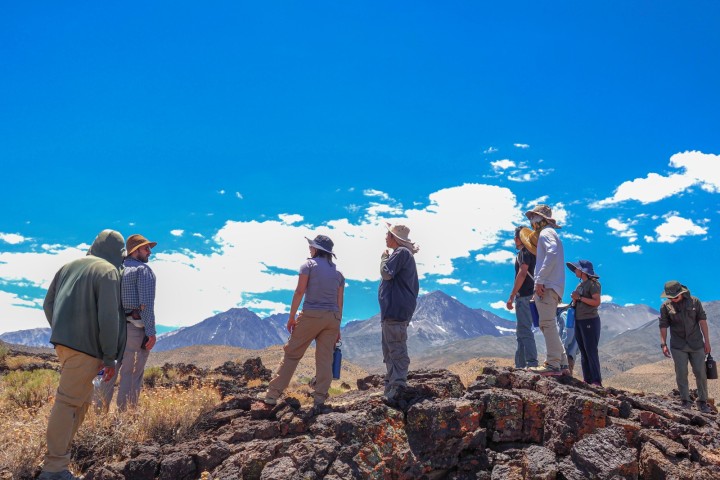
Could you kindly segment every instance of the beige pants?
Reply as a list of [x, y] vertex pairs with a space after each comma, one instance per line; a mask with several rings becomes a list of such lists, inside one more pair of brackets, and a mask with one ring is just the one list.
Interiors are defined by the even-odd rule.
[[560, 301], [559, 295], [552, 289], [545, 289], [545, 295], [541, 298], [535, 293], [534, 298], [539, 317], [539, 327], [545, 339], [547, 355], [546, 358], [546, 363], [556, 368], [563, 366], [568, 364], [566, 353], [559, 334], [556, 319], [557, 311], [557, 307]]
[[138, 402], [144, 376], [144, 370], [149, 355], [149, 351], [141, 348], [145, 333], [144, 328], [139, 328], [128, 322], [126, 348], [119, 371], [120, 378], [118, 390], [117, 405], [119, 410], [122, 411], [129, 407], [135, 407]]
[[43, 471], [50, 472], [59, 472], [68, 469], [70, 461], [70, 446], [79, 426], [82, 422], [91, 400], [93, 391], [92, 381], [103, 366], [101, 360], [58, 344], [55, 348], [61, 367], [60, 380], [54, 404], [49, 418], [47, 432], [47, 452], [43, 465]]
[[299, 362], [312, 341], [316, 341], [315, 361], [316, 365], [316, 380], [314, 388], [314, 403], [323, 403], [328, 396], [328, 392], [332, 379], [332, 361], [334, 348], [340, 329], [339, 313], [331, 311], [319, 310], [305, 310], [297, 318], [297, 324], [284, 348], [284, 357], [274, 378], [270, 381], [266, 396], [272, 399], [277, 399], [288, 386]]

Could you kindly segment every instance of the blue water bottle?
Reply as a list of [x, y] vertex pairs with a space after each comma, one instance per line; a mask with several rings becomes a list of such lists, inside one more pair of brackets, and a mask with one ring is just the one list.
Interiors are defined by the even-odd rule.
[[537, 307], [534, 300], [529, 301], [530, 307], [532, 322], [533, 327], [538, 328], [539, 326], [539, 313], [537, 309]]
[[567, 313], [566, 320], [565, 324], [566, 328], [574, 328], [575, 320], [575, 309], [576, 308], [572, 307], [567, 309]]
[[332, 373], [333, 379], [340, 379], [341, 366], [342, 358], [342, 353], [340, 347], [343, 342], [337, 342], [333, 354], [332, 369]]

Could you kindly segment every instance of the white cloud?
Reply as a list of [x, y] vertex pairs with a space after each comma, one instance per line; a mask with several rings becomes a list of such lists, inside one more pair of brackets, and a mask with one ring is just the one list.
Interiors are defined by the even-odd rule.
[[[449, 278], [454, 272], [453, 260], [470, 258], [471, 253], [490, 250], [506, 237], [524, 217], [512, 190], [494, 185], [465, 184], [432, 192], [424, 206], [405, 209], [373, 203], [367, 208], [368, 214], [358, 221], [352, 222], [345, 218], [333, 219], [322, 225], [288, 224], [279, 219], [259, 221], [228, 221], [207, 242], [213, 249], [208, 253], [187, 250], [158, 252], [149, 263], [157, 274], [157, 319], [159, 323], [181, 326], [193, 324], [216, 313], [237, 306], [257, 305], [259, 295], [275, 291], [288, 291], [288, 303], [297, 282], [296, 270], [307, 254], [307, 243], [303, 237], [325, 234], [334, 239], [339, 268], [349, 281], [378, 281], [377, 259], [384, 248], [385, 227], [383, 222], [404, 223], [411, 228], [410, 237], [422, 248], [416, 256], [420, 278], [430, 274]], [[0, 280], [29, 283], [37, 287], [46, 289], [56, 271], [65, 263], [85, 255], [88, 245], [75, 247], [46, 246], [39, 252], [0, 252]], [[41, 326], [45, 321], [41, 310], [31, 312], [39, 319], [36, 324], [5, 322], [5, 318], [19, 318], [18, 306], [4, 308], [0, 332]]]
[[632, 245], [622, 246], [621, 248], [624, 254], [625, 253], [641, 253], [641, 248], [640, 246], [635, 244], [630, 244]]
[[627, 307], [631, 307], [636, 305], [633, 303], [625, 303], [624, 306]]
[[461, 280], [454, 278], [441, 278], [436, 280], [436, 283], [441, 284], [452, 285], [459, 284]]
[[691, 187], [698, 186], [703, 190], [712, 193], [720, 193], [720, 155], [707, 154], [697, 151], [688, 151], [675, 154], [670, 158], [669, 167], [680, 171], [665, 176], [655, 173], [649, 173], [646, 177], [624, 182], [617, 188], [612, 196], [594, 203], [589, 207], [597, 209], [632, 200], [638, 201], [644, 204], [652, 203], [674, 195], [682, 193]]
[[287, 225], [291, 225], [300, 222], [304, 220], [304, 216], [297, 214], [280, 214], [278, 216], [282, 222], [283, 223]]
[[221, 195], [223, 195], [227, 192], [223, 189], [222, 189], [217, 192]]
[[695, 224], [692, 220], [683, 218], [673, 212], [664, 217], [665, 221], [655, 229], [657, 236], [656, 241], [662, 243], [673, 243], [686, 236], [694, 236], [707, 234], [707, 228]]
[[471, 287], [467, 285], [466, 285], [462, 287], [465, 292], [472, 293], [480, 293], [480, 290], [474, 287]]
[[490, 303], [490, 306], [495, 309], [502, 310], [507, 310], [506, 302], [501, 301], [498, 301]]
[[519, 143], [515, 143], [514, 145], [516, 148], [525, 149], [529, 148], [530, 146], [527, 144]]
[[182, 229], [175, 229], [170, 231], [171, 235], [178, 237], [180, 237], [184, 234], [184, 230]]
[[236, 199], [237, 198], [241, 200], [245, 198], [244, 197], [240, 192], [235, 192]]
[[535, 207], [536, 205], [541, 204], [546, 204], [549, 197], [548, 195], [544, 195], [544, 196], [539, 197], [526, 203], [526, 207], [527, 209], [531, 209]]
[[590, 241], [586, 238], [579, 235], [574, 234], [566, 232], [562, 230], [561, 229], [560, 234], [560, 235], [563, 239], [567, 239], [571, 241], [579, 241], [588, 242]]
[[382, 199], [383, 200], [389, 200], [390, 198], [388, 194], [384, 192], [378, 190], [372, 189], [367, 189], [363, 191], [363, 195], [364, 195], [368, 197], [378, 197]]
[[14, 245], [22, 243], [30, 239], [21, 235], [12, 233], [4, 233], [0, 232], [0, 241], [4, 241], [6, 243]]
[[609, 303], [613, 301], [613, 297], [609, 295], [603, 295], [605, 294], [601, 295], [601, 302], [604, 303]]
[[204, 236], [202, 234], [198, 233], [193, 233], [192, 236], [200, 238], [204, 238]]
[[496, 263], [501, 264], [508, 263], [512, 263], [516, 255], [505, 250], [499, 250], [486, 254], [480, 254], [476, 255], [475, 260], [481, 262]]
[[508, 168], [512, 168], [516, 167], [516, 163], [513, 161], [509, 159], [501, 159], [503, 160], [494, 161], [490, 163], [493, 169], [497, 172], [508, 169]]
[[583, 232], [587, 234], [591, 234], [590, 235], [594, 233], [593, 230], [585, 228], [584, 230], [583, 228]]
[[546, 176], [552, 173], [555, 169], [542, 169], [538, 168], [527, 172], [523, 173], [519, 170], [517, 170], [508, 175], [508, 180], [521, 183], [535, 181], [541, 177]]
[[655, 242], [655, 238], [651, 236], [645, 234], [644, 239], [647, 243], [651, 243]]
[[498, 150], [497, 148], [491, 146], [482, 152], [485, 154], [489, 154], [497, 152]]

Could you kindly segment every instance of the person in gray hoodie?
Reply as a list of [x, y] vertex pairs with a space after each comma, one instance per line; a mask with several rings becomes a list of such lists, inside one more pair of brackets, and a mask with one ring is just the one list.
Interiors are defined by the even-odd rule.
[[70, 447], [75, 434], [83, 420], [92, 397], [93, 389], [92, 382], [100, 369], [104, 369], [104, 382], [113, 379], [117, 363], [122, 359], [126, 341], [126, 323], [121, 308], [121, 267], [125, 252], [124, 238], [120, 233], [112, 230], [103, 230], [97, 236], [86, 257], [75, 260], [63, 266], [56, 274], [48, 290], [43, 306], [46, 317], [52, 329], [50, 341], [54, 346], [61, 365], [60, 380], [54, 404], [48, 421], [47, 436], [47, 451], [39, 479], [74, 479], [68, 468], [70, 461]]

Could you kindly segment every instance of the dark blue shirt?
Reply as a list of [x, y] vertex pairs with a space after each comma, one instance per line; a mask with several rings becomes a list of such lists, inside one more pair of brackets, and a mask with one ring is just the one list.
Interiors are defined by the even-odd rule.
[[414, 257], [410, 250], [401, 246], [394, 250], [381, 267], [382, 280], [379, 287], [378, 297], [381, 311], [381, 321], [388, 319], [405, 322], [410, 321], [415, 310], [419, 291], [419, 284], [416, 265]]

